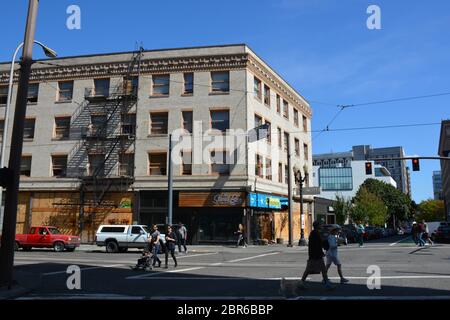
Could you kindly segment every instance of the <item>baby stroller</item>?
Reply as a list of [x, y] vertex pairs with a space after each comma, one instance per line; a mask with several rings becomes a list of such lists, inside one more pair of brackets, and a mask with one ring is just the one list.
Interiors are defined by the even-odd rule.
[[135, 270], [139, 270], [148, 271], [152, 270], [152, 261], [151, 250], [148, 250], [151, 248], [145, 248], [141, 256], [137, 261], [136, 265], [131, 269]]

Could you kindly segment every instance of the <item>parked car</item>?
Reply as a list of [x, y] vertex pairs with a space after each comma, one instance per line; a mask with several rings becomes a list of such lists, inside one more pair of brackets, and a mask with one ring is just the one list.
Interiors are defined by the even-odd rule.
[[338, 234], [338, 245], [347, 245], [348, 241], [345, 233], [340, 226], [341, 225], [335, 224], [327, 224], [325, 225], [321, 225], [319, 229], [319, 232], [322, 239], [323, 240], [327, 239], [329, 235], [331, 230], [337, 228], [340, 230]]
[[355, 243], [357, 238], [357, 231], [355, 226], [353, 225], [349, 224], [347, 225], [343, 225], [342, 227], [342, 231], [344, 232], [349, 243]]
[[71, 252], [80, 246], [80, 237], [71, 235], [65, 235], [60, 232], [57, 227], [49, 226], [32, 226], [27, 234], [17, 234], [15, 238], [15, 251], [19, 250], [20, 247], [25, 251], [29, 251], [33, 248], [53, 248], [57, 252], [61, 252], [65, 250]]
[[[98, 229], [96, 233], [95, 241], [98, 246], [105, 246], [108, 253], [127, 252], [129, 248], [144, 248], [147, 244], [152, 232], [146, 225], [101, 225]], [[163, 245], [165, 242], [165, 236], [163, 227], [157, 226], [161, 233], [160, 240]], [[161, 246], [163, 252], [164, 246]]]
[[379, 239], [383, 237], [383, 232], [384, 234], [383, 228], [377, 227], [375, 227], [374, 230], [374, 239]]
[[376, 239], [376, 236], [375, 227], [371, 226], [366, 226], [365, 228], [365, 232], [363, 236], [365, 241], [370, 240]]
[[431, 236], [432, 240], [435, 242], [449, 242], [450, 240], [450, 226], [442, 225], [438, 227], [438, 228]]

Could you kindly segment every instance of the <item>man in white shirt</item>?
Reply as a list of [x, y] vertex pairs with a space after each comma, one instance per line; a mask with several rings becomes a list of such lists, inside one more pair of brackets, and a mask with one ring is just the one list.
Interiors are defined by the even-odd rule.
[[326, 254], [326, 263], [327, 273], [332, 263], [334, 263], [337, 267], [339, 276], [340, 276], [342, 285], [343, 284], [349, 282], [349, 280], [345, 278], [344, 277], [342, 273], [342, 268], [341, 263], [338, 257], [338, 250], [337, 237], [339, 230], [340, 229], [336, 228], [331, 230], [329, 235], [327, 239], [328, 243], [328, 247], [329, 247]]

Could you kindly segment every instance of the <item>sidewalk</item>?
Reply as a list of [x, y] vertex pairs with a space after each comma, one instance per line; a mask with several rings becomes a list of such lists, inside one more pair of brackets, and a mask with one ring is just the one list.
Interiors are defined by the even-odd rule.
[[13, 299], [27, 294], [40, 287], [42, 279], [41, 279], [40, 275], [16, 270], [14, 273], [14, 278], [16, 281], [20, 279], [18, 283], [12, 286], [12, 288], [10, 289], [3, 287], [0, 288], [0, 300], [4, 300]]

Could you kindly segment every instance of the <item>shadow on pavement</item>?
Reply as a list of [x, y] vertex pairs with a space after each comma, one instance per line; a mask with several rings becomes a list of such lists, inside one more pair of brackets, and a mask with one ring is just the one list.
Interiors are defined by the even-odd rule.
[[[208, 274], [210, 275], [189, 273], [189, 268], [183, 272], [179, 272], [183, 267], [164, 269], [157, 268], [150, 272], [136, 271], [130, 270], [126, 264], [121, 267], [101, 267], [93, 265], [78, 265], [81, 269], [81, 290], [68, 290], [66, 283], [69, 276], [66, 272], [68, 265], [55, 263], [38, 263], [31, 265], [22, 265], [15, 267], [16, 279], [21, 286], [29, 288], [29, 297], [49, 297], [53, 298], [73, 296], [83, 299], [90, 295], [100, 298], [108, 299], [111, 295], [116, 295], [140, 298], [161, 298], [166, 297], [172, 299], [195, 298], [201, 299], [224, 298], [258, 298], [285, 299], [286, 297], [280, 293], [280, 279], [257, 279]], [[403, 297], [407, 299], [420, 299], [424, 297], [444, 297], [450, 299], [450, 290], [414, 287], [410, 285], [401, 286], [383, 285], [380, 290], [369, 290], [365, 284], [365, 280], [361, 283], [337, 284], [334, 290], [326, 290], [319, 276], [313, 276], [313, 281], [307, 283], [308, 289], [297, 292], [301, 298], [316, 297], [339, 297], [344, 299], [348, 297], [364, 298]], [[126, 279], [137, 275], [139, 279]], [[292, 279], [287, 281], [293, 283]]]

